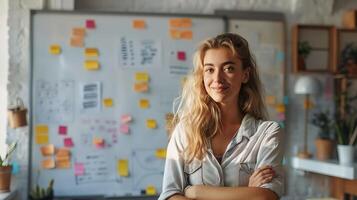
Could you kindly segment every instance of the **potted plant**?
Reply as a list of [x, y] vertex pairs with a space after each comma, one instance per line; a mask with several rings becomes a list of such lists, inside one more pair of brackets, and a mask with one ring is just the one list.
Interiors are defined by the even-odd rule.
[[357, 44], [355, 43], [348, 43], [343, 49], [341, 53], [340, 69], [339, 72], [343, 74], [353, 75], [357, 75]]
[[15, 142], [10, 145], [9, 145], [5, 155], [6, 156], [2, 157], [0, 155], [0, 193], [6, 192], [10, 192], [11, 176], [12, 166], [10, 161], [11, 159], [12, 154], [16, 148], [17, 144], [16, 142]]
[[53, 200], [54, 194], [53, 188], [54, 180], [55, 179], [51, 179], [47, 187], [48, 188], [42, 188], [37, 184], [35, 188], [30, 192], [29, 199], [32, 200]]
[[307, 57], [310, 53], [312, 49], [311, 45], [306, 41], [300, 41], [302, 42], [298, 42], [298, 63], [300, 67], [305, 68], [306, 66], [305, 61]]
[[318, 136], [316, 140], [315, 139], [316, 151], [316, 155], [317, 159], [322, 160], [326, 160], [331, 158], [333, 146], [333, 142], [331, 138], [331, 134], [332, 122], [329, 111], [327, 110], [328, 111], [324, 111], [318, 112], [313, 114], [312, 120], [312, 124], [319, 128]]

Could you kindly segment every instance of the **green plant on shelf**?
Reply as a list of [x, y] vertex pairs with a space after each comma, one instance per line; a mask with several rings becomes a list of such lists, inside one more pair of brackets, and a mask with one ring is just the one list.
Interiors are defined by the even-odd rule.
[[3, 158], [0, 155], [0, 167], [10, 166], [11, 164], [10, 160], [11, 160], [12, 153], [13, 153], [17, 146], [17, 142], [14, 142], [9, 145], [5, 155]]
[[54, 181], [54, 179], [51, 179], [47, 187], [48, 188], [42, 188], [37, 184], [36, 186], [30, 193], [29, 199], [32, 200], [52, 200], [54, 195], [53, 187]]
[[332, 133], [331, 128], [332, 130], [333, 125], [329, 110], [325, 111], [320, 111], [313, 114], [311, 122], [314, 125], [319, 128], [318, 137], [322, 139], [332, 139]]
[[302, 41], [298, 43], [298, 55], [300, 56], [304, 59], [308, 58], [307, 57], [311, 52], [312, 48], [310, 44], [308, 44], [310, 43], [306, 41]]

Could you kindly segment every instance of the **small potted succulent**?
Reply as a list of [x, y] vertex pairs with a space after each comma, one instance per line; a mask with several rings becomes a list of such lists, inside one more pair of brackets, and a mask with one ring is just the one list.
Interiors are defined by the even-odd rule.
[[306, 62], [305, 64], [306, 59], [310, 53], [312, 49], [311, 44], [310, 46], [309, 42], [305, 41], [300, 41], [302, 42], [298, 42], [298, 63], [299, 67], [304, 68], [306, 67]]
[[16, 148], [17, 144], [16, 142], [15, 142], [10, 145], [9, 145], [5, 155], [6, 156], [2, 157], [0, 155], [0, 193], [7, 192], [11, 191], [10, 190], [11, 178], [12, 165], [11, 162], [11, 158], [12, 154]]
[[54, 185], [54, 179], [51, 179], [47, 187], [48, 188], [42, 188], [37, 184], [35, 188], [30, 192], [29, 199], [32, 200], [53, 200], [54, 196], [53, 183]]
[[316, 155], [317, 159], [322, 160], [327, 160], [331, 158], [333, 146], [332, 133], [332, 119], [331, 119], [329, 111], [325, 111], [321, 111], [313, 114], [312, 120], [312, 124], [319, 128], [318, 136], [316, 140], [315, 139], [316, 151]]

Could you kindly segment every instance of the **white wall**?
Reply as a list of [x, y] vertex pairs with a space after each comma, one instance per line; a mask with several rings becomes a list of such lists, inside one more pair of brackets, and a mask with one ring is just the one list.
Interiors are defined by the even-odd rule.
[[[299, 23], [341, 25], [341, 11], [337, 11], [332, 14], [334, 0], [232, 0], [100, 0], [76, 0], [76, 8], [85, 9], [109, 10], [124, 11], [147, 12], [184, 13], [198, 13], [213, 14], [215, 9], [225, 9], [273, 11], [277, 11], [285, 13], [287, 20], [287, 71], [291, 73], [290, 52], [290, 34], [292, 24]], [[0, 0], [1, 12], [0, 40], [1, 44], [0, 53], [0, 114], [6, 107], [4, 99], [8, 94], [8, 99], [9, 103], [14, 100], [18, 96], [22, 98], [27, 106], [29, 102], [29, 17], [29, 9], [34, 8], [41, 9], [44, 5], [42, 0]], [[318, 192], [324, 189], [320, 186], [328, 185], [328, 181], [324, 178], [314, 175], [309, 175], [301, 176], [292, 170], [288, 169], [288, 175], [289, 179], [287, 187], [288, 194], [291, 196], [302, 195], [310, 195]], [[27, 156], [28, 148], [28, 139], [29, 131], [27, 127], [16, 131], [7, 129], [9, 140], [19, 140], [20, 143], [17, 154], [17, 158], [20, 162], [22, 170], [17, 176], [17, 185], [21, 190], [26, 189], [27, 172], [26, 171], [28, 160]], [[302, 143], [302, 133], [303, 115], [294, 115], [288, 115], [286, 136], [287, 146], [292, 146], [297, 143]], [[292, 96], [288, 109], [288, 113], [300, 111], [303, 113], [301, 104], [302, 98], [295, 95], [289, 90], [288, 95]], [[7, 9], [7, 3], [9, 7], [8, 13], [9, 27], [9, 34], [6, 34], [8, 28], [3, 26], [3, 21], [6, 21], [6, 12], [2, 12], [3, 8]], [[291, 89], [296, 77], [293, 75], [289, 74], [288, 79], [288, 88]], [[314, 148], [313, 142], [315, 135], [311, 133], [309, 137], [310, 145], [310, 149]], [[6, 131], [3, 126], [4, 117], [0, 115], [0, 125], [0, 131]], [[288, 148], [288, 155], [292, 153], [292, 148]], [[7, 93], [4, 90], [8, 82], [8, 88]], [[6, 49], [9, 49], [9, 58], [7, 55]], [[7, 41], [6, 35], [9, 35], [9, 40]], [[5, 43], [5, 50], [3, 50], [3, 43]], [[321, 80], [326, 77], [320, 76]]]

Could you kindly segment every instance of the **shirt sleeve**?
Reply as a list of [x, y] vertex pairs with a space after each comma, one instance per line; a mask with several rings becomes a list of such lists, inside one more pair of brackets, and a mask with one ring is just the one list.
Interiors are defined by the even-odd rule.
[[265, 165], [271, 165], [276, 174], [272, 181], [268, 183], [261, 185], [260, 187], [266, 188], [271, 190], [277, 194], [279, 198], [283, 195], [284, 189], [284, 179], [282, 163], [283, 153], [282, 142], [281, 144], [282, 136], [282, 132], [277, 122], [270, 122], [266, 130], [265, 135], [258, 152], [257, 159], [257, 168], [261, 167]]
[[184, 150], [183, 143], [183, 138], [184, 134], [179, 123], [175, 129], [167, 147], [167, 153], [163, 178], [162, 192], [158, 200], [165, 200], [174, 195], [175, 194], [179, 194], [184, 195], [184, 189], [187, 184], [186, 177], [184, 173], [184, 161], [182, 156], [183, 148]]

